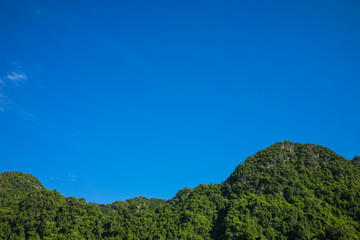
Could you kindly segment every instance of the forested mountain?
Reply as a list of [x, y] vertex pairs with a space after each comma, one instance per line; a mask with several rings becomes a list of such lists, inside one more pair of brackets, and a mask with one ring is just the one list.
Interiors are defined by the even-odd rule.
[[239, 165], [227, 180], [220, 184], [200, 185], [193, 189], [182, 189], [171, 200], [149, 199], [142, 197], [106, 204], [85, 203], [85, 199], [78, 199], [71, 197], [63, 197], [59, 192], [48, 190], [32, 175], [16, 172], [7, 172], [0, 174], [0, 239], [360, 239], [360, 158], [355, 156], [353, 160], [347, 160], [327, 148], [318, 145], [294, 143], [285, 141], [273, 145], [247, 158], [244, 163]]

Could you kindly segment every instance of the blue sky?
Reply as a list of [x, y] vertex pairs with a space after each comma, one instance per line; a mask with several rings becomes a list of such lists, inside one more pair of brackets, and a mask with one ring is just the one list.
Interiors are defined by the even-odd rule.
[[66, 196], [84, 197], [89, 202], [108, 203], [137, 196], [171, 198], [182, 188], [224, 181], [245, 158], [276, 142], [286, 140], [296, 142], [322, 144], [349, 159], [360, 154], [360, 27], [360, 1], [116, 1], [2, 0], [0, 4], [0, 129], [1, 171], [20, 171], [30, 173], [40, 179], [46, 187], [58, 190]]

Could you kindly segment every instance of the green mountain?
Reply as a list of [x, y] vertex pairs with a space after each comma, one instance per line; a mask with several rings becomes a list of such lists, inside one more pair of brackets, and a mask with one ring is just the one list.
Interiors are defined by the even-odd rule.
[[1, 174], [0, 175], [0, 199], [2, 199], [6, 197], [10, 197], [14, 198], [23, 196], [34, 191], [44, 189], [44, 187], [39, 180], [30, 174], [23, 173], [19, 172], [6, 172]]
[[193, 189], [186, 188], [181, 190], [170, 200], [156, 199], [149, 199], [142, 197], [106, 204], [85, 203], [85, 199], [63, 197], [59, 192], [46, 189], [37, 179], [29, 174], [10, 172], [0, 174], [0, 239], [211, 239], [360, 239], [360, 181], [359, 156], [350, 161], [342, 157], [327, 148], [318, 145], [294, 143], [285, 141], [273, 145], [247, 158], [244, 163], [239, 165], [227, 180], [220, 184], [200, 185]]

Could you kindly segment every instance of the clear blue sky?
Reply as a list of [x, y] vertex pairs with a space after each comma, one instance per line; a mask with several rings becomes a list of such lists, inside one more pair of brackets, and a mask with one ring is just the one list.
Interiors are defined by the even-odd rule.
[[30, 173], [40, 179], [46, 187], [58, 190], [66, 196], [84, 197], [88, 201], [107, 203], [137, 196], [171, 198], [182, 188], [224, 181], [246, 157], [276, 142], [286, 140], [296, 142], [321, 144], [349, 159], [360, 153], [360, 1], [307, 1], [127, 1], [1, 0], [0, 5], [0, 142], [1, 161], [0, 171], [20, 171]]

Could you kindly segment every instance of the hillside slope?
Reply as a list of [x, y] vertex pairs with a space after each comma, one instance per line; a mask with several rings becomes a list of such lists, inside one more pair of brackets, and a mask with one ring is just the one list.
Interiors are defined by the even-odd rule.
[[227, 180], [220, 184], [200, 185], [193, 189], [182, 189], [170, 200], [144, 198], [140, 197], [105, 205], [101, 204], [86, 203], [85, 199], [65, 198], [59, 192], [45, 189], [36, 178], [28, 174], [9, 172], [0, 174], [0, 239], [359, 239], [360, 231], [360, 179], [359, 160], [357, 156], [351, 161], [343, 158], [327, 148], [318, 145], [294, 143], [285, 141], [275, 144], [247, 158], [244, 163], [239, 165]]

